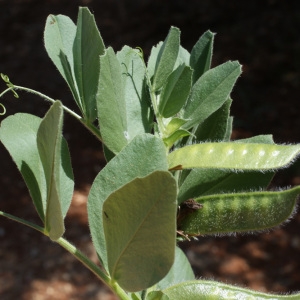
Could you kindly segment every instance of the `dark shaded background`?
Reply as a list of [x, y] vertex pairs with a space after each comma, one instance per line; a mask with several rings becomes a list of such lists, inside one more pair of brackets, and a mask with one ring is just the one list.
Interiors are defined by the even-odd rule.
[[[216, 33], [213, 62], [214, 67], [228, 60], [239, 60], [243, 67], [243, 73], [232, 94], [233, 102], [232, 113], [235, 117], [233, 139], [260, 134], [273, 133], [275, 141], [281, 143], [293, 143], [300, 142], [299, 68], [300, 64], [300, 1], [281, 1], [277, 0], [235, 1], [208, 0], [204, 1], [159, 0], [100, 0], [71, 1], [53, 0], [18, 0], [0, 1], [0, 72], [8, 75], [13, 83], [38, 90], [54, 98], [60, 99], [68, 106], [76, 110], [67, 87], [46, 54], [43, 45], [43, 28], [48, 14], [64, 14], [76, 21], [78, 6], [88, 6], [95, 16], [105, 44], [118, 50], [125, 44], [133, 47], [141, 46], [147, 56], [151, 46], [164, 39], [171, 25], [179, 27], [182, 32], [182, 45], [189, 51], [201, 34], [208, 29]], [[207, 237], [183, 246], [193, 265], [197, 277], [213, 278], [263, 291], [283, 292], [300, 290], [300, 238], [299, 233], [300, 217], [298, 213], [293, 220], [284, 227], [268, 233], [234, 237], [213, 238]], [[0, 217], [0, 299], [115, 299], [96, 279], [93, 275], [59, 247], [32, 230]], [[101, 145], [70, 117], [66, 116], [64, 132], [70, 146], [76, 182], [76, 190], [71, 209], [66, 221], [66, 237], [96, 261], [90, 240], [85, 207], [87, 193], [92, 182], [102, 165]], [[7, 152], [0, 146], [1, 163], [0, 174], [0, 209], [34, 222], [39, 222], [23, 182]], [[0, 101], [5, 103], [8, 115], [18, 112], [28, 112], [43, 116], [50, 104], [30, 94], [20, 93], [20, 100], [8, 95]], [[288, 171], [280, 171], [274, 183], [281, 187], [300, 184], [299, 161]], [[0, 82], [0, 91], [6, 87]]]

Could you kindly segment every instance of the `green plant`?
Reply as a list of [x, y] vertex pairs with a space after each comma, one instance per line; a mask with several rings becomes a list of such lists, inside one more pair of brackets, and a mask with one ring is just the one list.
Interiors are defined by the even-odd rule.
[[[214, 36], [209, 30], [202, 35], [190, 53], [180, 45], [180, 31], [172, 26], [165, 40], [153, 48], [146, 65], [141, 49], [125, 46], [117, 53], [110, 47], [105, 47], [92, 15], [87, 8], [80, 8], [76, 26], [68, 17], [61, 15], [47, 17], [44, 35], [46, 51], [68, 84], [80, 111], [81, 115], [76, 114], [61, 103], [33, 90], [12, 84], [7, 76], [1, 74], [8, 87], [0, 96], [11, 90], [16, 97], [19, 89], [36, 94], [54, 103], [43, 119], [30, 114], [18, 113], [3, 120], [0, 129], [0, 139], [14, 160], [27, 185], [38, 214], [42, 222], [42, 227], [4, 212], [0, 214], [39, 231], [63, 247], [77, 258], [122, 299], [281, 299], [299, 299], [300, 295], [269, 295], [211, 281], [196, 280], [186, 257], [177, 245], [182, 239], [189, 240], [205, 234], [223, 234], [263, 230], [277, 226], [289, 218], [295, 210], [296, 200], [300, 187], [279, 191], [266, 190], [276, 170], [287, 166], [299, 155], [300, 145], [276, 145], [269, 134], [231, 142], [232, 119], [230, 115], [231, 91], [242, 70], [238, 62], [228, 62], [210, 69]], [[62, 136], [63, 115], [65, 110], [75, 117], [102, 142], [107, 163], [94, 180], [88, 199], [88, 216], [92, 239], [102, 267], [97, 266], [64, 238], [64, 220], [71, 202], [74, 184], [67, 143]]]

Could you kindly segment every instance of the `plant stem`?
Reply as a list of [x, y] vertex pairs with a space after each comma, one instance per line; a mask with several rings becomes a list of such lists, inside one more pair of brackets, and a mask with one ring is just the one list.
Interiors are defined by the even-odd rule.
[[96, 265], [87, 257], [79, 250], [65, 239], [61, 237], [56, 242], [60, 245], [70, 253], [93, 273], [102, 281], [113, 290], [118, 297], [123, 300], [127, 300], [130, 299], [130, 298], [124, 290], [105, 273], [100, 267]]
[[[78, 120], [79, 121], [94, 135], [102, 142], [102, 138], [100, 133], [98, 129], [91, 123], [85, 120], [79, 115], [67, 107], [63, 105], [63, 109]], [[36, 95], [52, 103], [54, 103], [56, 100], [44, 94], [32, 89], [16, 85], [12, 86], [14, 87], [10, 87], [5, 90], [0, 94], [0, 98], [6, 93], [10, 91], [16, 90], [20, 90], [28, 92]]]
[[[71, 254], [78, 260], [93, 273], [106, 285], [122, 300], [129, 300], [131, 299], [125, 291], [113, 280], [98, 266], [94, 263], [78, 249], [68, 241], [61, 237], [56, 242]], [[42, 227], [30, 222], [12, 215], [4, 212], [0, 211], [0, 216], [3, 216], [13, 221], [17, 222], [33, 229], [44, 234], [44, 235], [48, 236]]]
[[[24, 87], [15, 85], [12, 87], [8, 88], [0, 94], [0, 98], [6, 93], [12, 90], [20, 90], [28, 92], [36, 95], [40, 97], [45, 99], [46, 100], [52, 102], [53, 104], [56, 100], [51, 98], [44, 94], [29, 88]], [[65, 106], [63, 106], [63, 109], [73, 116], [79, 120], [81, 119], [81, 116], [77, 114]]]
[[19, 223], [36, 230], [44, 234], [44, 229], [41, 227], [35, 224], [25, 220], [12, 215], [4, 212], [2, 211], [0, 211], [0, 216], [3, 216], [11, 220]]

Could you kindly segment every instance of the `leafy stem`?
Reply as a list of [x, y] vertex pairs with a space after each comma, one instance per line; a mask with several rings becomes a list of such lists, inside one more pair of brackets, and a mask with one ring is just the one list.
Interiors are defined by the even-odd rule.
[[[121, 300], [126, 300], [130, 299], [126, 292], [114, 281], [98, 266], [94, 263], [84, 254], [67, 240], [61, 237], [56, 242], [71, 254], [86, 267], [93, 273], [106, 285], [113, 291], [116, 293]], [[3, 216], [13, 221], [17, 222], [33, 229], [47, 236], [48, 236], [43, 228], [33, 223], [4, 212], [0, 210], [0, 216]]]

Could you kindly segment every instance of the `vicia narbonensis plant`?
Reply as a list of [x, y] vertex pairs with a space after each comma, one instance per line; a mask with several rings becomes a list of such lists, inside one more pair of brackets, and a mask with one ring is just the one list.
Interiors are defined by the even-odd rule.
[[[81, 114], [76, 113], [65, 107], [61, 101], [56, 101], [36, 91], [12, 84], [7, 76], [1, 74], [8, 87], [0, 96], [11, 90], [16, 97], [18, 90], [30, 91], [53, 103], [43, 119], [30, 114], [20, 113], [5, 118], [1, 123], [0, 138], [23, 176], [42, 224], [37, 225], [4, 212], [0, 212], [4, 216], [39, 231], [71, 253], [97, 276], [121, 299], [190, 299], [300, 299], [300, 294], [288, 295], [269, 295], [213, 281], [196, 280], [187, 258], [177, 245], [182, 240], [189, 240], [206, 235], [223, 235], [234, 233], [261, 231], [278, 226], [294, 213], [300, 187], [277, 191], [266, 191], [276, 170], [286, 167], [294, 161], [300, 152], [300, 145], [276, 145], [270, 135], [263, 135], [241, 140], [230, 141], [233, 119], [230, 115], [231, 92], [241, 72], [241, 65], [236, 61], [230, 61], [211, 69], [211, 62], [214, 34], [208, 31], [203, 34], [192, 49], [190, 53], [180, 45], [180, 30], [172, 26], [164, 42], [155, 45], [146, 64], [142, 49], [125, 46], [118, 52], [104, 45], [93, 16], [87, 8], [80, 8], [76, 26], [66, 15], [50, 15], [47, 19], [44, 34], [45, 47], [49, 56], [69, 86]], [[88, 196], [88, 218], [93, 244], [98, 255], [101, 267], [95, 264], [64, 238], [64, 220], [71, 202], [74, 185], [70, 157], [66, 141], [62, 136], [63, 118], [64, 112], [70, 113], [102, 142], [107, 163], [94, 180]]]

